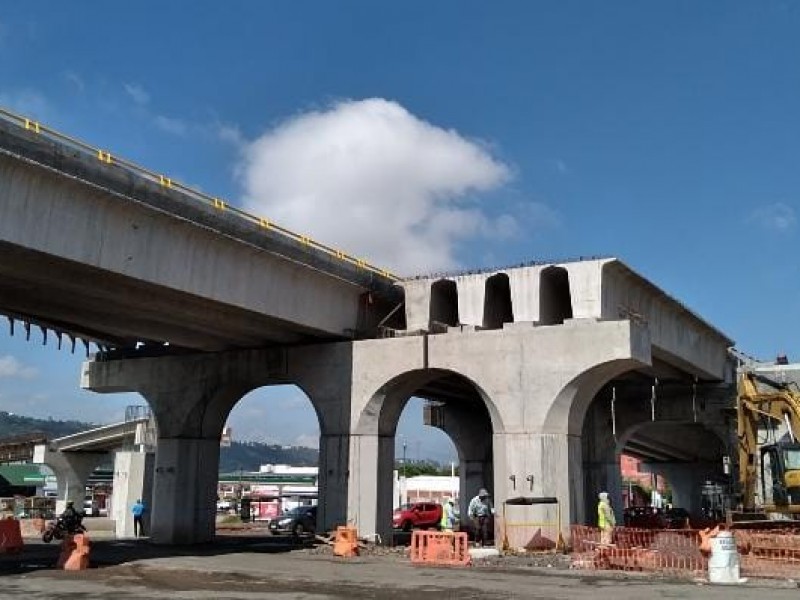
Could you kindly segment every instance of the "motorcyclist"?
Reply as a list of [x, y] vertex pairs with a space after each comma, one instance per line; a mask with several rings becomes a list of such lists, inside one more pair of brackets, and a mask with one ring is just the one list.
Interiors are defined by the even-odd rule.
[[84, 513], [75, 509], [73, 501], [67, 501], [65, 509], [59, 517], [62, 522], [65, 531], [69, 534], [74, 534], [80, 532], [82, 529], [82, 520], [84, 516]]

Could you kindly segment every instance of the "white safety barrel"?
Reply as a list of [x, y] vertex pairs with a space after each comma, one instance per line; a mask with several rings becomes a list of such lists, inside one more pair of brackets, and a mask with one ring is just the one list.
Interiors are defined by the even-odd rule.
[[732, 532], [725, 531], [710, 539], [711, 554], [708, 563], [708, 569], [709, 581], [712, 583], [740, 583], [740, 559], [734, 536]]

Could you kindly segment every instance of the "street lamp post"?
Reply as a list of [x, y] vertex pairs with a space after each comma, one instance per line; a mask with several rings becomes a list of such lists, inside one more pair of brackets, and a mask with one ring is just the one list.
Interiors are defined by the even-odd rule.
[[404, 504], [404, 498], [406, 489], [406, 477], [407, 473], [406, 468], [406, 441], [404, 437], [401, 433], [400, 435], [403, 439], [402, 469], [400, 475], [398, 479], [398, 508]]
[[406, 475], [406, 455], [407, 443], [405, 439], [403, 442], [403, 476], [405, 479]]

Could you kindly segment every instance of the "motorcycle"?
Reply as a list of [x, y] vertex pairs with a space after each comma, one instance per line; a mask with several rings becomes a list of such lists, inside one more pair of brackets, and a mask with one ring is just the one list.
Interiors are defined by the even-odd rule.
[[49, 543], [54, 539], [59, 540], [63, 540], [66, 535], [75, 535], [81, 533], [85, 533], [86, 529], [83, 525], [80, 517], [75, 518], [68, 521], [62, 517], [58, 517], [49, 523], [42, 535], [42, 542]]

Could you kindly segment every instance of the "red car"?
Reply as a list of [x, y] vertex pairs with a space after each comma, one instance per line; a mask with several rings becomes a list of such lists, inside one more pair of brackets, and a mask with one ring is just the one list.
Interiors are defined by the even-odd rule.
[[418, 502], [404, 505], [394, 511], [393, 518], [393, 528], [405, 531], [410, 531], [414, 528], [439, 528], [442, 517], [442, 506], [433, 502]]

